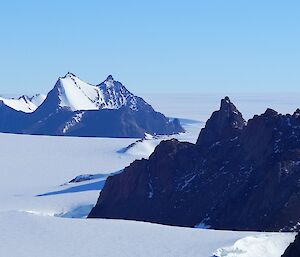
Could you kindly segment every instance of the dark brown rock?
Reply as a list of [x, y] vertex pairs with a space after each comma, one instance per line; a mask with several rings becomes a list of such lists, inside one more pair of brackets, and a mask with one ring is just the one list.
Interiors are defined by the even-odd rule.
[[135, 161], [120, 174], [109, 178], [98, 200], [89, 217], [119, 218], [148, 221], [165, 224], [193, 227], [199, 223], [203, 223], [217, 229], [231, 229], [252, 230], [283, 231], [298, 230], [297, 225], [300, 220], [300, 117], [296, 115], [282, 115], [270, 109], [260, 116], [256, 116], [246, 124], [240, 113], [227, 97], [222, 100], [220, 110], [214, 113], [200, 133], [197, 144], [181, 143], [176, 140], [164, 141], [155, 150], [148, 160]]

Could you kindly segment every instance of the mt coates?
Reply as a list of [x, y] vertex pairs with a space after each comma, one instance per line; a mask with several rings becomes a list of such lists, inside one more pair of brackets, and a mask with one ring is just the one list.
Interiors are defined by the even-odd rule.
[[54, 108], [63, 108], [68, 109], [72, 111], [93, 110], [106, 109], [112, 109], [114, 110], [119, 109], [123, 106], [127, 106], [131, 109], [136, 111], [138, 110], [137, 105], [139, 99], [144, 105], [148, 105], [148, 104], [134, 95], [130, 92], [119, 82], [114, 80], [110, 74], [105, 81], [98, 85], [94, 86], [85, 82], [81, 80], [72, 73], [69, 73], [64, 76], [58, 79], [53, 90], [54, 91], [51, 95], [51, 97], [58, 98], [56, 102], [51, 99], [55, 104]]
[[17, 108], [16, 104], [12, 105], [9, 101], [0, 99], [0, 132], [27, 134], [50, 135], [84, 136], [103, 137], [143, 137], [146, 133], [154, 135], [157, 134], [167, 135], [179, 133], [184, 131], [180, 124], [178, 119], [170, 120], [162, 114], [156, 111], [140, 97], [136, 96], [126, 89], [126, 87], [121, 83], [115, 80], [110, 74], [106, 80], [98, 85], [92, 85], [83, 81], [71, 73], [67, 73], [64, 77], [60, 77], [57, 81], [54, 87], [47, 95], [44, 101], [38, 106], [27, 111], [23, 108]]

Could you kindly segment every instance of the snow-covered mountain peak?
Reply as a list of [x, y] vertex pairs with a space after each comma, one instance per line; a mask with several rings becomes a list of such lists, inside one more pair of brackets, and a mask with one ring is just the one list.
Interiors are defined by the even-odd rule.
[[[172, 134], [184, 131], [178, 122], [171, 121], [162, 114], [156, 111], [140, 97], [134, 95], [130, 92], [119, 82], [115, 80], [110, 76], [99, 85], [93, 85], [85, 82], [78, 77], [71, 73], [67, 73], [66, 75], [57, 79], [54, 87], [50, 90], [42, 104], [37, 109], [33, 102], [43, 100], [40, 95], [33, 98], [23, 96], [17, 99], [0, 101], [0, 114], [4, 113], [5, 118], [12, 114], [9, 118], [9, 124], [5, 124], [4, 118], [0, 124], [0, 131], [20, 133], [51, 135], [96, 136], [119, 137], [143, 137], [144, 133], [155, 134]], [[8, 108], [13, 105], [15, 110], [22, 110], [28, 112], [35, 112], [31, 115], [24, 115]], [[27, 106], [27, 110], [22, 106]], [[29, 106], [31, 103], [33, 107]]]
[[[123, 84], [117, 81], [110, 74], [103, 82], [96, 86], [85, 82], [72, 73], [68, 72], [65, 76], [58, 78], [54, 88], [48, 96], [46, 102], [50, 102], [51, 110], [56, 109], [67, 109], [73, 111], [95, 110], [104, 109], [119, 109], [124, 106], [128, 107], [132, 110], [137, 111], [139, 106], [148, 105], [145, 101], [131, 93]], [[49, 109], [49, 104], [45, 104], [46, 108]]]
[[127, 89], [121, 82], [114, 80], [114, 78], [110, 74], [105, 81], [98, 85], [98, 87], [102, 93], [106, 108], [113, 109], [118, 109], [122, 107], [123, 106], [128, 106], [133, 110], [137, 110], [137, 97], [128, 90]]
[[41, 94], [38, 94], [31, 97], [27, 96], [28, 95], [23, 95], [17, 98], [10, 98], [0, 97], [0, 100], [7, 106], [18, 111], [20, 111], [28, 113], [34, 112], [42, 103], [45, 100], [46, 96]]
[[108, 75], [108, 76], [105, 81], [112, 81], [113, 83], [114, 79], [112, 75]]
[[57, 82], [56, 85], [57, 86], [63, 87], [67, 81], [73, 81], [71, 82], [75, 85], [72, 85], [78, 87], [78, 82], [79, 84], [83, 82], [84, 83], [86, 82], [84, 82], [78, 78], [75, 74], [68, 72], [65, 76], [61, 77], [59, 77]]
[[77, 77], [74, 73], [68, 72], [63, 76], [58, 78], [60, 79], [64, 79], [69, 77], [70, 78], [77, 78]]
[[120, 86], [119, 84], [122, 84], [115, 81], [112, 75], [109, 75], [104, 82], [99, 85], [100, 87], [102, 84], [102, 89], [105, 84], [106, 88], [112, 88]]
[[58, 107], [70, 109], [71, 111], [86, 110], [95, 110], [99, 109], [96, 102], [99, 97], [98, 90], [96, 87], [89, 84], [81, 80], [72, 73], [67, 73], [64, 77], [60, 77], [56, 83], [54, 88], [59, 99], [59, 105]]

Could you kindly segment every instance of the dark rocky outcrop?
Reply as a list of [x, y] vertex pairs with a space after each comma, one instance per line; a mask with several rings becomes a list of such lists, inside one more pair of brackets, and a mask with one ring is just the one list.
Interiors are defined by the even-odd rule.
[[226, 138], [233, 138], [239, 135], [241, 131], [245, 125], [245, 121], [242, 116], [242, 115], [234, 105], [230, 101], [228, 97], [221, 100], [221, 105], [219, 110], [214, 112], [211, 117], [207, 122], [205, 126], [202, 130], [197, 141], [197, 145], [200, 145], [204, 147], [207, 147], [218, 141], [223, 140]]
[[196, 144], [185, 143], [175, 140], [163, 141], [155, 150], [148, 160], [135, 161], [120, 174], [108, 178], [96, 205], [88, 217], [115, 218], [149, 221], [157, 223], [193, 227], [198, 224], [203, 223], [217, 229], [283, 231], [297, 230], [297, 224], [300, 219], [300, 122], [299, 110], [292, 115], [282, 115], [270, 109], [260, 116], [255, 116], [246, 123], [241, 114], [231, 102], [228, 97], [222, 100], [220, 110], [214, 113], [201, 131]]

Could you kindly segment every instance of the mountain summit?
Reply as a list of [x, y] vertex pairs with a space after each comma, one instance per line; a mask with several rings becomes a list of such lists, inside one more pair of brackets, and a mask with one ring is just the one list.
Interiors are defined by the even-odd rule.
[[103, 105], [102, 108], [113, 109], [118, 109], [122, 107], [123, 106], [129, 106], [130, 109], [137, 111], [138, 109], [138, 105], [148, 105], [144, 100], [134, 95], [129, 91], [127, 90], [123, 84], [113, 79], [112, 75], [109, 75], [106, 80], [97, 86], [102, 94]]
[[242, 116], [242, 115], [236, 107], [230, 100], [228, 96], [221, 100], [220, 110], [214, 112], [206, 123], [205, 128], [203, 128], [201, 132], [197, 141], [197, 144], [205, 147], [209, 147], [213, 143], [225, 138], [229, 138], [229, 137], [233, 138], [239, 135], [242, 129], [246, 123]]
[[36, 94], [38, 95], [31, 96], [23, 95], [17, 98], [9, 98], [1, 97], [0, 95], [0, 101], [5, 105], [17, 111], [28, 113], [34, 112], [42, 103], [46, 97], [47, 96], [40, 94]]
[[145, 133], [152, 134], [174, 134], [184, 131], [177, 120], [170, 120], [160, 113], [155, 111], [152, 107], [141, 98], [130, 92], [122, 83], [117, 81], [110, 75], [103, 82], [98, 85], [93, 85], [85, 82], [72, 73], [68, 72], [65, 76], [58, 78], [53, 89], [48, 93], [46, 98], [35, 111], [28, 115], [22, 112], [18, 112], [9, 106], [0, 106], [0, 132], [22, 133], [29, 134], [56, 135], [85, 136], [106, 137], [143, 137]]
[[126, 88], [121, 82], [115, 81], [110, 74], [105, 81], [95, 86], [83, 81], [72, 73], [67, 73], [64, 77], [60, 77], [57, 81], [52, 91], [48, 94], [45, 103], [48, 107], [47, 101], [53, 102], [53, 108], [58, 109], [64, 108], [73, 111], [93, 110], [108, 109], [119, 109], [124, 106], [127, 106], [131, 109], [137, 111], [138, 109], [138, 105], [143, 106], [149, 105], [141, 98], [136, 96], [126, 89]]

